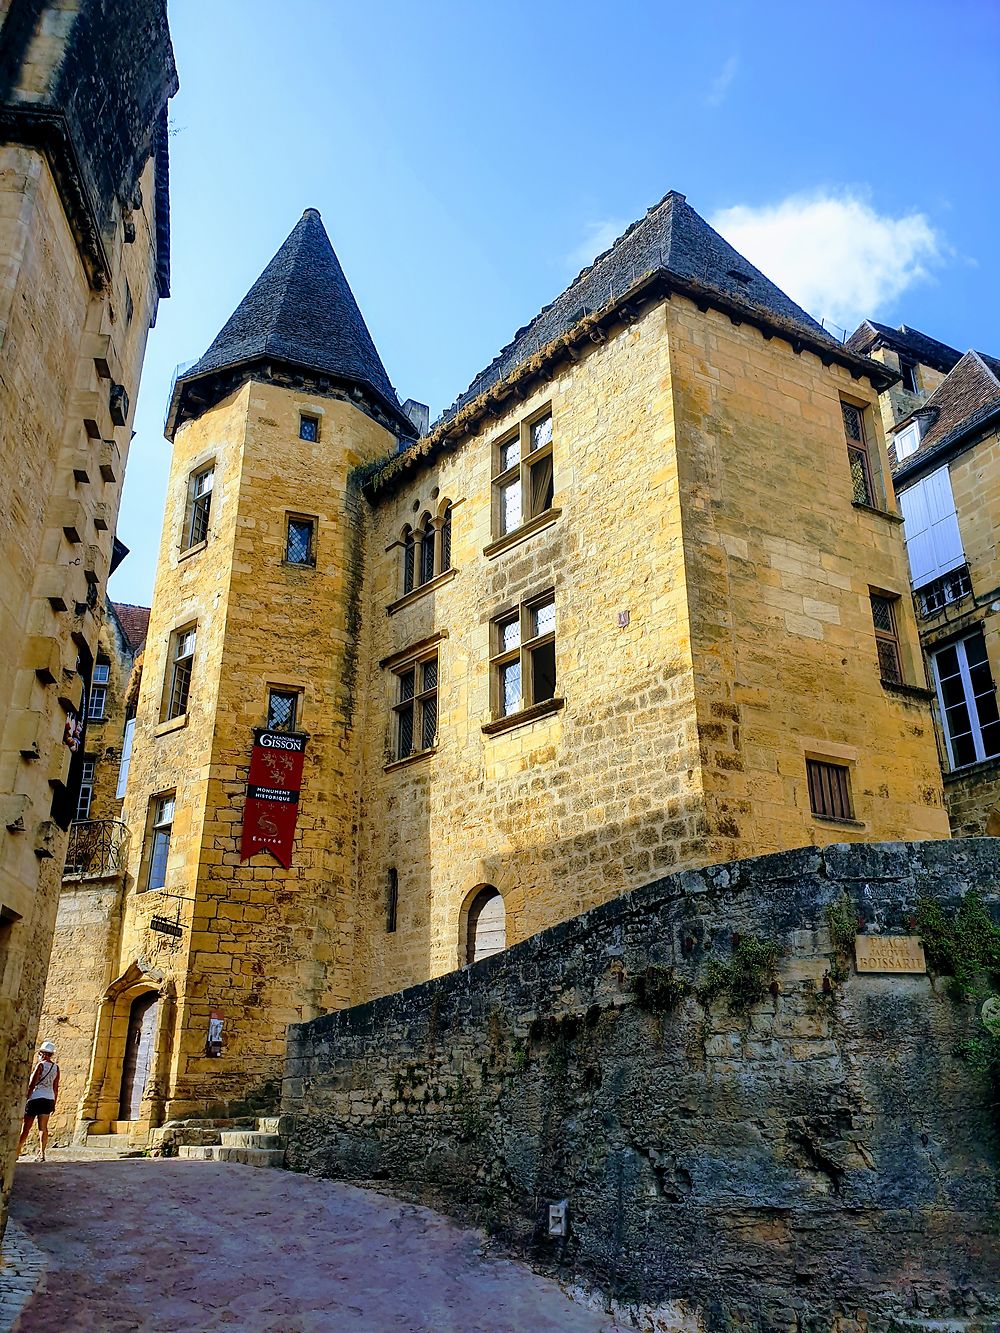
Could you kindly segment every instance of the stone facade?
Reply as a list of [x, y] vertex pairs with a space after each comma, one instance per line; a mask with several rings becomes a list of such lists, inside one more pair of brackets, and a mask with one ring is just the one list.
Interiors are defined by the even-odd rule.
[[0, 643], [0, 990], [0, 1173], [0, 1227], [10, 1186], [13, 1143], [35, 1036], [55, 916], [67, 827], [73, 814], [83, 755], [63, 743], [67, 725], [80, 712], [97, 646], [101, 589], [106, 580], [146, 336], [168, 276], [165, 109], [176, 83], [163, 3], [28, 4], [13, 0], [0, 16], [0, 516]]
[[[930, 898], [949, 912], [974, 888], [1000, 920], [1000, 843], [976, 840], [812, 848], [678, 874], [634, 891], [470, 968], [291, 1029], [284, 1091], [292, 1168], [373, 1185], [474, 1221], [565, 1277], [580, 1273], [621, 1300], [659, 1313], [658, 1327], [713, 1330], [962, 1328], [992, 1329], [1000, 1312], [1000, 1246], [995, 1213], [997, 1154], [990, 1091], [957, 1051], [981, 1030], [976, 1005], [955, 1001], [942, 981], [920, 974], [860, 973], [830, 930], [851, 902], [870, 940], [910, 934], [920, 899]], [[761, 972], [763, 995], [747, 1005], [703, 991], [712, 969], [754, 940], [773, 948], [778, 961]], [[549, 1206], [567, 1202], [568, 1235], [549, 1235]]]
[[[267, 1097], [280, 1074], [285, 1025], [459, 968], [484, 885], [503, 898], [493, 943], [511, 944], [671, 870], [827, 841], [945, 836], [947, 822], [913, 612], [900, 618], [903, 683], [881, 681], [871, 613], [871, 591], [906, 592], [905, 558], [876, 403], [885, 372], [803, 324], [790, 331], [785, 298], [754, 278], [776, 310], [766, 318], [721, 294], [631, 273], [619, 294], [479, 393], [414, 445], [408, 416], [398, 406], [317, 214], [309, 209], [204, 358], [177, 383], [168, 419], [174, 452], [124, 815], [133, 839], [117, 956], [108, 966], [79, 1122], [100, 1133], [116, 1122], [129, 1015], [144, 995], [158, 994], [156, 1047], [140, 1111], [127, 1128], [140, 1142], [160, 1120]], [[295, 693], [307, 749], [291, 868], [263, 854], [241, 861], [240, 839], [251, 747], [273, 688]], [[554, 681], [543, 698], [500, 715], [495, 621], [544, 595], [555, 600]], [[552, 501], [509, 533], [497, 533], [497, 443], [551, 415]], [[431, 733], [402, 755], [396, 712], [406, 663], [432, 661], [436, 676]], [[862, 414], [877, 491], [872, 507], [853, 504], [843, 404]], [[813, 761], [832, 764], [850, 790], [840, 814], [813, 810], [807, 768]], [[679, 196], [668, 196], [641, 226], [681, 219], [694, 244], [723, 245]], [[189, 700], [174, 718], [169, 705], [178, 635], [195, 632]], [[407, 586], [405, 532], [436, 533], [434, 566]], [[149, 881], [156, 812], [174, 799], [165, 877]], [[288, 520], [298, 515], [314, 523], [313, 559], [287, 560]], [[328, 345], [299, 345], [312, 310], [342, 310]], [[194, 524], [194, 500], [212, 470], [208, 528]], [[221, 1056], [205, 1047], [212, 1015], [224, 1024]], [[180, 936], [153, 926], [176, 916]]]

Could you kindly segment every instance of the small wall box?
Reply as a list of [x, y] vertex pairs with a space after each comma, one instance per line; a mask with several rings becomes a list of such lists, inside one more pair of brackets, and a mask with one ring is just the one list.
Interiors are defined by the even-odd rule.
[[554, 1238], [565, 1238], [568, 1234], [568, 1200], [565, 1199], [548, 1205], [548, 1236]]

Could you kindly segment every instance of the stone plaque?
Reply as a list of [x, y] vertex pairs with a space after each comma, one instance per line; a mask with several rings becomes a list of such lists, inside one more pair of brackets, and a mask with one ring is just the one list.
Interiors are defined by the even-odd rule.
[[859, 935], [855, 938], [855, 954], [858, 973], [909, 973], [924, 974], [927, 969], [922, 945], [918, 937], [907, 936]]

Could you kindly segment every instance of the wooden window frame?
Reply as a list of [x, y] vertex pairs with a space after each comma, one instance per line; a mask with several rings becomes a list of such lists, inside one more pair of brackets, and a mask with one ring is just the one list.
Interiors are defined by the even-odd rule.
[[[144, 891], [150, 892], [164, 889], [167, 879], [170, 845], [176, 809], [176, 791], [167, 791], [154, 794], [150, 799], [149, 805], [147, 842], [143, 880]], [[151, 884], [156, 858], [156, 850], [161, 840], [164, 840], [163, 871], [163, 883], [155, 885]], [[170, 805], [169, 820], [162, 817], [162, 808], [169, 799]]]
[[[539, 700], [534, 697], [534, 658], [539, 649], [553, 646], [553, 666], [555, 662], [556, 627], [541, 634], [533, 633], [534, 627], [533, 619], [539, 608], [551, 604], [555, 612], [555, 589], [551, 588], [522, 602], [517, 606], [493, 618], [490, 625], [490, 637], [491, 713], [494, 721], [517, 716], [538, 704], [556, 698], [557, 677], [554, 671], [552, 693]], [[520, 693], [518, 707], [507, 710], [504, 705], [503, 673], [505, 668], [515, 662], [520, 664]], [[516, 619], [518, 624], [518, 644], [506, 649], [503, 640], [503, 628]]]
[[[880, 678], [884, 684], [897, 685], [905, 683], [897, 613], [900, 596], [876, 591], [870, 591], [870, 599]], [[876, 603], [882, 604], [887, 612], [890, 629], [880, 628], [876, 614]]]
[[[500, 540], [516, 533], [554, 507], [554, 420], [552, 437], [536, 450], [531, 450], [532, 430], [540, 421], [553, 416], [551, 405], [547, 405], [520, 421], [517, 427], [498, 438], [492, 445], [492, 532], [495, 540]], [[509, 528], [504, 527], [504, 507], [503, 498], [506, 488], [519, 481], [521, 505], [519, 523]], [[532, 491], [532, 473], [547, 460], [549, 468], [548, 502], [539, 505], [535, 503]], [[517, 462], [503, 468], [503, 453], [516, 440], [519, 446]]]
[[811, 813], [815, 817], [845, 823], [856, 823], [850, 781], [850, 765], [836, 759], [806, 756], [806, 773]]
[[[208, 541], [212, 502], [214, 491], [215, 459], [190, 473], [187, 511], [185, 516], [184, 537], [181, 550], [187, 551], [199, 546]], [[206, 477], [211, 477], [211, 484], [199, 493], [199, 483]]]
[[[169, 644], [168, 669], [161, 721], [169, 721], [186, 715], [190, 698], [190, 689], [193, 676], [193, 666], [197, 643], [197, 621], [174, 630], [171, 634]], [[193, 641], [189, 652], [182, 654], [178, 651], [189, 634], [193, 636]], [[182, 697], [182, 706], [176, 706], [176, 701]]]
[[[884, 491], [880, 483], [880, 473], [874, 457], [875, 436], [871, 422], [871, 410], [869, 405], [841, 397], [840, 408], [852, 487], [852, 503], [863, 508], [885, 511]], [[848, 412], [857, 413], [859, 440], [853, 439], [848, 426]], [[863, 487], [863, 493], [859, 493], [859, 479]], [[859, 472], [855, 472], [855, 462]]]
[[[392, 667], [393, 689], [394, 698], [391, 715], [391, 763], [402, 762], [423, 754], [431, 753], [437, 746], [439, 718], [440, 662], [438, 646], [415, 655]], [[403, 752], [403, 718], [409, 716], [410, 734], [410, 747]], [[427, 666], [434, 663], [434, 683], [430, 686], [423, 686], [424, 673]], [[428, 709], [433, 704], [433, 734], [426, 742]], [[406, 678], [413, 674], [413, 692], [408, 696], [404, 695]]]

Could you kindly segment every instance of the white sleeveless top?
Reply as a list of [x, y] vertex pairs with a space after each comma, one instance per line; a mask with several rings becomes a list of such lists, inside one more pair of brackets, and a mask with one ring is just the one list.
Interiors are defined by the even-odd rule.
[[54, 1080], [58, 1071], [58, 1065], [54, 1061], [50, 1062], [39, 1062], [42, 1072], [30, 1094], [30, 1098], [38, 1098], [55, 1102]]

